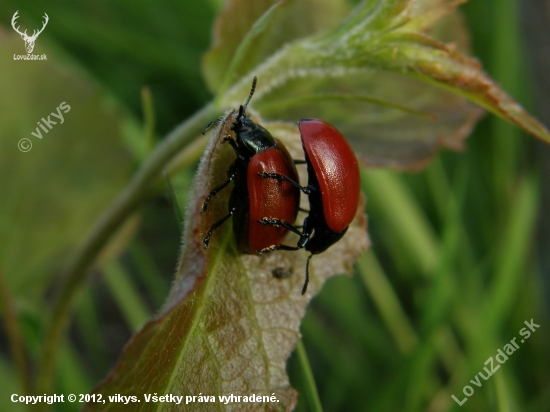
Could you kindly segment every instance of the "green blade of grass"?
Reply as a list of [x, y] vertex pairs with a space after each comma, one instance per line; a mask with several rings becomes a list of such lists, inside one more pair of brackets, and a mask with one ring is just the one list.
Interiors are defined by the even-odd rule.
[[93, 386], [85, 367], [85, 363], [81, 361], [75, 348], [71, 344], [67, 344], [60, 350], [60, 358], [59, 391], [62, 393], [69, 394], [71, 393], [76, 394], [78, 402], [80, 394], [86, 394], [90, 392]]
[[521, 283], [522, 271], [531, 250], [529, 246], [533, 238], [534, 225], [537, 214], [537, 207], [539, 196], [537, 181], [533, 178], [528, 178], [520, 182], [516, 193], [514, 202], [511, 206], [510, 216], [505, 229], [496, 255], [498, 260], [496, 264], [496, 268], [491, 290], [486, 302], [484, 313], [483, 329], [489, 333], [498, 331], [508, 315], [514, 308], [514, 301], [517, 295], [517, 289]]
[[357, 267], [364, 285], [391, 333], [399, 348], [402, 353], [409, 353], [418, 341], [416, 334], [401, 304], [374, 253], [371, 251], [365, 254], [357, 263]]
[[98, 311], [94, 301], [95, 296], [89, 288], [82, 291], [79, 303], [75, 309], [76, 320], [75, 325], [82, 337], [83, 344], [90, 362], [97, 366], [105, 367], [105, 359], [108, 352], [102, 336], [99, 332], [102, 325], [98, 315]]
[[121, 311], [128, 325], [133, 332], [137, 332], [142, 325], [150, 318], [150, 314], [146, 306], [142, 301], [135, 287], [132, 283], [125, 269], [115, 260], [111, 260], [102, 265], [103, 278]]
[[146, 153], [149, 154], [153, 149], [155, 145], [155, 131], [156, 123], [154, 107], [153, 98], [149, 87], [144, 86], [141, 91], [142, 103], [142, 107], [144, 119], [144, 126], [146, 142]]
[[184, 220], [181, 206], [180, 205], [177, 196], [171, 183], [168, 175], [166, 171], [163, 171], [163, 175], [166, 183], [170, 203], [176, 219], [180, 233], [183, 229], [183, 220]]
[[130, 255], [136, 268], [139, 279], [143, 284], [155, 303], [157, 307], [160, 307], [166, 298], [169, 288], [169, 284], [162, 275], [153, 258], [149, 250], [139, 238], [134, 240], [130, 246]]
[[424, 276], [429, 276], [437, 261], [439, 249], [436, 235], [420, 206], [402, 179], [393, 171], [365, 171], [361, 172], [362, 188], [369, 197], [369, 205], [377, 214], [379, 219], [383, 219], [390, 227], [394, 228], [395, 235], [398, 239], [399, 245], [387, 245], [396, 250], [396, 254], [401, 260], [406, 259], [410, 263], [414, 263]]
[[302, 340], [300, 340], [297, 345], [296, 348], [297, 355], [304, 379], [305, 387], [305, 395], [308, 401], [308, 403], [312, 412], [323, 412], [317, 389], [313, 375]]

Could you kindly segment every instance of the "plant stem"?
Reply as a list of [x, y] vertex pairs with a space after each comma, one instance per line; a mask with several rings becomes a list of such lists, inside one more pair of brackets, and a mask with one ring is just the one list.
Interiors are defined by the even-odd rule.
[[46, 328], [36, 384], [36, 393], [50, 393], [54, 384], [57, 349], [62, 346], [60, 341], [69, 323], [71, 310], [76, 299], [77, 294], [84, 282], [89, 269], [100, 252], [114, 233], [147, 196], [150, 185], [156, 181], [163, 167], [183, 148], [190, 143], [200, 132], [203, 126], [217, 114], [217, 110], [210, 104], [175, 129], [161, 142], [146, 160], [114, 202], [96, 222], [69, 264], [63, 276], [63, 282], [53, 304], [51, 315]]

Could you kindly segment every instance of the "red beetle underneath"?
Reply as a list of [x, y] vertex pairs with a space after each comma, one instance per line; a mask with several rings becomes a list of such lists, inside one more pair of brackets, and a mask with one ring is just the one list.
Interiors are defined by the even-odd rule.
[[267, 217], [275, 217], [288, 222], [294, 222], [297, 216], [300, 198], [300, 191], [294, 186], [286, 181], [263, 179], [259, 174], [266, 171], [282, 174], [294, 180], [298, 179], [296, 168], [290, 155], [282, 143], [276, 139], [277, 146], [258, 153], [249, 160], [246, 183], [248, 190], [248, 216], [236, 221], [238, 233], [237, 237], [240, 250], [249, 253], [258, 253], [274, 245], [280, 245], [289, 230], [282, 227], [261, 225], [260, 220]]
[[[264, 219], [273, 219], [294, 222], [298, 213], [300, 192], [297, 186], [287, 181], [266, 180], [261, 177], [261, 173], [268, 172], [287, 176], [293, 181], [297, 181], [298, 177], [294, 162], [283, 144], [277, 140], [265, 129], [246, 116], [246, 108], [254, 93], [256, 82], [254, 77], [250, 94], [245, 104], [241, 106], [231, 126], [231, 130], [235, 133], [235, 139], [229, 136], [224, 137], [221, 143], [229, 143], [237, 156], [227, 171], [228, 179], [212, 190], [206, 198], [201, 209], [201, 213], [205, 212], [211, 199], [232, 182], [234, 183], [228, 205], [228, 214], [212, 224], [203, 240], [204, 247], [208, 248], [210, 239], [214, 232], [232, 216], [235, 216], [233, 227], [239, 250], [246, 253], [260, 253], [268, 249], [273, 250], [279, 247], [289, 229], [275, 225], [265, 226], [259, 222]], [[210, 127], [218, 121], [207, 123], [203, 133]]]

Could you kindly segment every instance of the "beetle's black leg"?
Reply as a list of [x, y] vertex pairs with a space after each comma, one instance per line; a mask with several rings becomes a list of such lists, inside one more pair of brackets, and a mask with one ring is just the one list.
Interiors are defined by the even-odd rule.
[[299, 248], [305, 248], [315, 227], [315, 221], [309, 216], [304, 219], [304, 220], [301, 233], [300, 238], [298, 241], [297, 246]]
[[227, 171], [228, 176], [228, 180], [227, 180], [220, 185], [213, 189], [206, 198], [202, 205], [200, 213], [203, 214], [206, 210], [209, 203], [213, 196], [214, 196], [228, 185], [236, 177], [237, 171], [235, 162], [230, 165]]
[[288, 251], [295, 251], [300, 249], [299, 247], [295, 246], [289, 246], [281, 244], [282, 245], [279, 245], [277, 249], [279, 250]]
[[294, 159], [293, 160], [295, 165], [301, 164], [305, 164], [307, 163], [306, 160]]
[[304, 213], [309, 213], [310, 211], [303, 208], [299, 207], [299, 211], [306, 212]]
[[306, 264], [306, 268], [305, 279], [301, 294], [304, 295], [307, 290], [307, 289], [309, 282], [309, 264], [311, 257], [312, 259], [313, 254], [310, 254], [307, 260]]
[[204, 128], [203, 127], [202, 134], [205, 135], [206, 131], [214, 125], [219, 123], [219, 119], [209, 122]]
[[[257, 221], [264, 225], [268, 224], [277, 227], [283, 227], [288, 230], [296, 234], [300, 237], [296, 247], [292, 247], [284, 245], [281, 245], [276, 248], [278, 250], [298, 250], [305, 247], [308, 242], [314, 227], [308, 223], [308, 219], [307, 217], [304, 221], [303, 231], [299, 231], [296, 227], [282, 220], [274, 218], [269, 218], [265, 217]], [[311, 224], [311, 219], [309, 221]]]
[[265, 217], [263, 218], [258, 220], [259, 223], [265, 225], [271, 225], [277, 227], [283, 227], [288, 230], [300, 236], [302, 236], [302, 232], [298, 230], [292, 225], [285, 221], [279, 219], [273, 218], [269, 218]]
[[203, 240], [204, 245], [204, 249], [207, 249], [209, 245], [210, 238], [215, 230], [217, 229], [227, 220], [234, 214], [236, 207], [234, 204], [230, 209], [228, 214], [218, 221], [213, 224], [208, 231], [206, 236]]
[[[299, 235], [301, 239], [303, 235], [298, 229], [287, 222], [279, 219], [273, 218], [269, 218], [265, 217], [257, 221], [261, 224], [266, 225], [271, 225], [275, 227], [283, 227], [288, 230]], [[277, 250], [281, 250], [292, 251], [298, 250], [303, 247], [297, 247], [299, 246], [294, 247], [280, 244], [282, 245], [276, 246], [272, 246], [264, 249], [259, 252], [259, 254], [263, 254]]]
[[222, 143], [228, 143], [231, 145], [235, 152], [238, 158], [243, 161], [246, 161], [246, 159], [241, 152], [236, 143], [234, 139], [229, 136], [226, 136], [222, 141]]
[[278, 250], [291, 251], [295, 251], [301, 249], [298, 247], [283, 245], [282, 244], [277, 246], [275, 245], [271, 246], [263, 249], [258, 252], [259, 255], [265, 254], [271, 252]]
[[311, 193], [311, 189], [308, 187], [304, 187], [300, 185], [300, 184], [285, 176], [280, 174], [274, 173], [262, 172], [264, 173], [257, 173], [263, 178], [269, 178], [286, 181], [299, 189], [304, 193], [308, 195]]

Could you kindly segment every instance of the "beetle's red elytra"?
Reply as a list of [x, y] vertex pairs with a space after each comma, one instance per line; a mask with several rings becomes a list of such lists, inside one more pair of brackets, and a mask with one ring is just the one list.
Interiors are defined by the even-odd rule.
[[285, 221], [292, 222], [296, 219], [300, 198], [300, 191], [294, 186], [286, 181], [268, 180], [263, 179], [259, 174], [267, 170], [275, 171], [286, 176], [292, 176], [297, 179], [297, 172], [293, 161], [285, 146], [276, 139], [277, 146], [266, 150], [257, 154], [250, 159], [247, 172], [248, 206], [249, 210], [248, 217], [248, 234], [240, 237], [239, 248], [248, 253], [259, 253], [267, 248], [280, 245], [287, 234], [288, 230], [283, 227], [267, 226], [260, 224], [261, 219], [270, 216], [276, 216]]
[[299, 124], [302, 141], [308, 164], [314, 173], [319, 186], [323, 213], [328, 227], [335, 232], [340, 232], [346, 229], [355, 217], [359, 200], [360, 186], [360, 174], [357, 160], [353, 151], [347, 141], [335, 127], [319, 119], [302, 119]]

